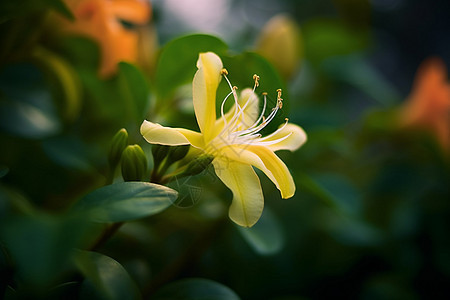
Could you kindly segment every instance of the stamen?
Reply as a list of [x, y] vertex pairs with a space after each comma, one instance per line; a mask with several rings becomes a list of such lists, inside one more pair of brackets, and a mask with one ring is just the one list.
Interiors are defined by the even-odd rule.
[[[230, 81], [229, 80], [227, 76], [228, 74], [228, 72], [225, 68], [221, 70], [221, 74], [226, 80], [230, 88], [233, 92], [234, 100], [235, 100], [235, 104], [238, 105], [238, 101], [236, 92], [234, 91], [238, 88], [236, 86], [236, 88], [232, 86]], [[237, 111], [237, 108], [236, 109]]]
[[226, 119], [224, 115], [224, 106], [226, 101], [233, 92], [230, 92], [224, 99], [221, 105], [221, 116], [224, 122], [224, 125], [228, 124], [227, 123]]
[[[246, 125], [242, 123], [245, 110], [255, 95], [255, 90], [259, 85], [260, 76], [253, 74], [254, 85], [252, 93], [248, 98], [244, 105], [241, 106], [238, 101], [237, 92], [237, 87], [232, 85], [227, 76], [228, 72], [224, 67], [220, 73], [225, 79], [231, 91], [226, 96], [221, 105], [221, 114], [224, 124], [223, 128], [216, 138], [217, 139], [214, 147], [222, 147], [233, 144], [264, 145], [271, 145], [282, 141], [288, 138], [293, 133], [291, 132], [274, 140], [268, 140], [282, 131], [288, 125], [288, 118], [285, 119], [285, 124], [267, 136], [263, 137], [259, 132], [263, 129], [274, 119], [277, 111], [283, 107], [282, 90], [277, 88], [277, 94], [276, 105], [272, 109], [266, 119], [265, 113], [267, 105], [267, 93], [263, 92], [262, 94], [264, 102], [262, 110], [257, 120], [251, 126], [246, 129], [242, 128]], [[229, 121], [225, 118], [224, 107], [227, 100], [231, 95], [233, 94], [235, 105], [235, 111]]]
[[263, 141], [272, 137], [281, 131], [287, 126], [288, 122], [288, 118], [285, 118], [285, 122], [282, 126], [272, 133], [262, 138], [261, 137], [261, 141]]
[[281, 89], [277, 89], [277, 106], [280, 110], [281, 109], [283, 105], [283, 101], [282, 103], [283, 99], [281, 97], [282, 91]]
[[258, 87], [259, 85], [259, 81], [260, 77], [256, 74], [253, 75], [253, 79], [255, 82], [255, 87]]

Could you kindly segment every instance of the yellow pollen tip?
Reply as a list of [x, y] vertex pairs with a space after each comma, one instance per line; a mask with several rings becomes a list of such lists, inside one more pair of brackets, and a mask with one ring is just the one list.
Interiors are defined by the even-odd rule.
[[256, 74], [253, 75], [253, 79], [255, 82], [255, 86], [259, 86], [259, 81], [260, 77]]
[[287, 118], [285, 118], [285, 121], [289, 121], [289, 119]]
[[237, 90], [239, 88], [237, 86], [233, 86], [233, 90]]
[[279, 98], [281, 98], [282, 90], [281, 89], [277, 89], [277, 95], [278, 93], [277, 98], [281, 99]]
[[220, 73], [222, 75], [228, 75], [228, 73], [227, 69], [223, 68]]
[[267, 96], [269, 94], [267, 92], [263, 92], [262, 94], [263, 96]]

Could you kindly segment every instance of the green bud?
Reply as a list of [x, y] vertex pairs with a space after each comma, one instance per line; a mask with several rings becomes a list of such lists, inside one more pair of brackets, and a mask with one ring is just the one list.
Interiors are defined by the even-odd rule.
[[110, 149], [108, 155], [108, 160], [111, 167], [115, 169], [121, 158], [122, 154], [122, 153], [127, 146], [128, 144], [128, 134], [126, 130], [127, 129], [121, 128], [115, 135], [112, 140]]
[[205, 154], [197, 157], [190, 162], [187, 167], [185, 171], [183, 171], [181, 175], [184, 176], [191, 176], [199, 174], [203, 171], [210, 165], [214, 158], [214, 156], [213, 156]]
[[170, 150], [168, 154], [168, 159], [170, 163], [173, 163], [182, 159], [186, 156], [190, 148], [190, 145], [183, 145], [179, 146], [176, 146], [170, 147]]
[[152, 144], [152, 152], [154, 163], [154, 168], [156, 169], [161, 163], [167, 155], [170, 149], [170, 147], [165, 145], [154, 144], [153, 146]]
[[303, 45], [302, 34], [299, 26], [296, 21], [285, 15], [276, 15], [270, 19], [268, 23], [263, 28], [257, 42], [256, 51], [272, 63], [284, 78], [290, 78], [297, 70], [300, 62], [303, 56]]
[[143, 150], [139, 145], [130, 145], [125, 148], [122, 154], [122, 176], [125, 181], [141, 181], [147, 174], [147, 159]]

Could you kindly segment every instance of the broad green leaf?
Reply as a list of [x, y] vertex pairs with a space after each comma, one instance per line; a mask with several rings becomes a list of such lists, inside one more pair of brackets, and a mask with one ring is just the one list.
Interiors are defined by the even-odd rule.
[[119, 299], [142, 299], [136, 284], [130, 277], [126, 270], [116, 261], [109, 257], [99, 253], [87, 251], [77, 251], [74, 256], [75, 263], [85, 277], [85, 280], [82, 284], [80, 294], [80, 299]]
[[0, 165], [0, 179], [7, 175], [9, 173], [9, 169], [8, 167], [4, 165]]
[[395, 86], [385, 79], [372, 67], [368, 64], [362, 56], [358, 55], [349, 55], [328, 59], [323, 67], [325, 71], [335, 79], [349, 83], [362, 91], [384, 106], [392, 106], [398, 103], [401, 97]]
[[30, 64], [23, 63], [8, 66], [4, 68], [0, 74], [0, 129], [17, 136], [25, 138], [36, 139], [41, 139], [57, 134], [61, 129], [60, 121], [57, 115], [57, 111], [53, 104], [51, 95], [45, 84], [42, 72], [34, 66]]
[[17, 275], [23, 282], [27, 286], [34, 288], [44, 288], [55, 282], [70, 266], [70, 255], [74, 247], [81, 247], [86, 236], [88, 224], [83, 220], [79, 218], [66, 216], [53, 216], [40, 213], [30, 216], [9, 216], [8, 220], [0, 228], [0, 237], [12, 258]]
[[0, 184], [0, 225], [1, 225], [8, 220], [8, 217], [15, 213], [18, 213], [31, 216], [35, 214], [35, 209], [29, 201], [23, 196], [14, 190]]
[[304, 174], [300, 176], [298, 181], [301, 187], [321, 200], [328, 206], [339, 212], [349, 215], [357, 215], [361, 214], [362, 208], [361, 198], [360, 195], [351, 181], [340, 175], [329, 173], [331, 174], [323, 174], [311, 176]]
[[320, 216], [318, 221], [323, 228], [332, 236], [342, 244], [354, 246], [374, 246], [383, 242], [383, 237], [382, 233], [379, 229], [362, 219], [347, 215], [331, 212], [327, 212]]
[[147, 82], [141, 71], [133, 65], [122, 61], [119, 65], [118, 86], [122, 100], [126, 102], [125, 108], [126, 107], [130, 109], [130, 113], [134, 120], [140, 124], [144, 118], [149, 107], [149, 91]]
[[[72, 63], [75, 68], [87, 70], [91, 71], [97, 76], [97, 70], [100, 63], [100, 55], [101, 57], [99, 46], [94, 40], [86, 37], [75, 35], [69, 35], [67, 36], [61, 37], [61, 43], [59, 44], [61, 51], [68, 60]], [[86, 79], [82, 76], [80, 76], [82, 81]]]
[[155, 87], [159, 100], [164, 99], [172, 94], [175, 88], [185, 83], [192, 81], [196, 68], [196, 63], [199, 53], [210, 51], [214, 52], [220, 56], [226, 52], [228, 48], [226, 44], [221, 40], [213, 36], [201, 34], [184, 36], [169, 42], [163, 48], [157, 64], [155, 76]]
[[42, 0], [38, 1], [34, 0], [29, 0], [11, 1], [5, 0], [0, 2], [0, 23], [12, 18], [25, 15], [31, 13], [40, 12], [44, 12], [49, 9], [53, 9], [61, 14], [70, 20], [74, 20], [73, 14], [62, 0]]
[[364, 50], [368, 43], [368, 35], [366, 30], [357, 31], [353, 30], [341, 21], [333, 19], [320, 19], [314, 18], [302, 26], [306, 58], [312, 62], [318, 65], [326, 59], [330, 57], [348, 54]]
[[70, 169], [79, 171], [86, 172], [94, 171], [94, 168], [90, 161], [90, 156], [89, 149], [78, 139], [72, 137], [65, 136], [61, 137], [57, 137], [48, 139], [42, 141], [42, 147], [44, 151], [50, 159], [59, 165]]
[[73, 121], [79, 114], [81, 107], [81, 85], [78, 76], [73, 69], [64, 59], [42, 47], [36, 47], [33, 51], [33, 56], [37, 63], [43, 67], [43, 69], [47, 72], [48, 76], [55, 84], [53, 85], [58, 87], [55, 91], [57, 98], [62, 100], [59, 104], [62, 115], [69, 121]]
[[151, 183], [141, 182], [122, 182], [103, 187], [92, 192], [75, 204], [73, 211], [87, 215], [92, 221], [103, 223], [128, 221], [156, 214], [162, 211], [171, 205], [177, 198], [177, 192], [167, 187]]
[[258, 222], [254, 226], [250, 228], [246, 228], [239, 226], [236, 227], [242, 236], [254, 251], [262, 255], [269, 255], [274, 254], [280, 251], [284, 244], [284, 233], [280, 224], [276, 216], [267, 208], [265, 208], [262, 216]]
[[221, 284], [211, 280], [198, 278], [193, 278], [191, 279], [186, 279], [174, 282], [165, 286], [155, 293], [152, 299], [157, 300], [240, 300], [239, 296], [229, 288]]
[[359, 215], [362, 210], [362, 200], [353, 182], [341, 175], [328, 173], [330, 174], [322, 174], [313, 176], [313, 180], [323, 188], [328, 194], [336, 207], [341, 211], [347, 214], [352, 215]]

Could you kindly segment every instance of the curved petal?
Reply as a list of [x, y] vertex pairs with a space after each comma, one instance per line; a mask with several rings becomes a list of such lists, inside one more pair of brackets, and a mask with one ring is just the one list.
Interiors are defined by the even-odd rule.
[[[307, 136], [304, 130], [299, 126], [294, 124], [288, 123], [286, 126], [269, 138], [265, 139], [263, 138], [264, 141], [274, 141], [289, 135], [286, 139], [267, 146], [267, 147], [273, 151], [282, 150], [286, 150], [295, 151], [304, 144], [307, 140]], [[280, 128], [283, 126], [281, 124]]]
[[243, 146], [230, 146], [225, 148], [221, 149], [221, 154], [231, 160], [246, 164], [251, 164], [264, 172], [280, 191], [282, 198], [286, 199], [292, 197], [295, 193], [295, 184], [289, 170], [282, 160], [271, 150], [266, 147], [258, 146], [249, 146], [244, 148]]
[[160, 124], [154, 123], [145, 120], [142, 124], [140, 129], [141, 133], [147, 142], [153, 144], [170, 145], [168, 146], [186, 145], [190, 144], [195, 147], [202, 148], [203, 144], [203, 138], [201, 133], [196, 132], [189, 130], [181, 128], [174, 128], [161, 126]]
[[254, 225], [259, 219], [263, 211], [264, 203], [263, 194], [258, 176], [250, 165], [223, 159], [215, 159], [213, 162], [214, 168], [217, 175], [220, 179], [233, 193], [233, 200], [229, 210], [229, 217], [236, 223], [241, 226], [250, 227]]
[[195, 113], [200, 130], [204, 135], [206, 140], [212, 139], [214, 131], [214, 124], [216, 120], [216, 91], [221, 79], [221, 71], [223, 67], [222, 61], [220, 59], [217, 55], [211, 52], [200, 53], [197, 63], [198, 70], [195, 74], [193, 81], [193, 101]]

